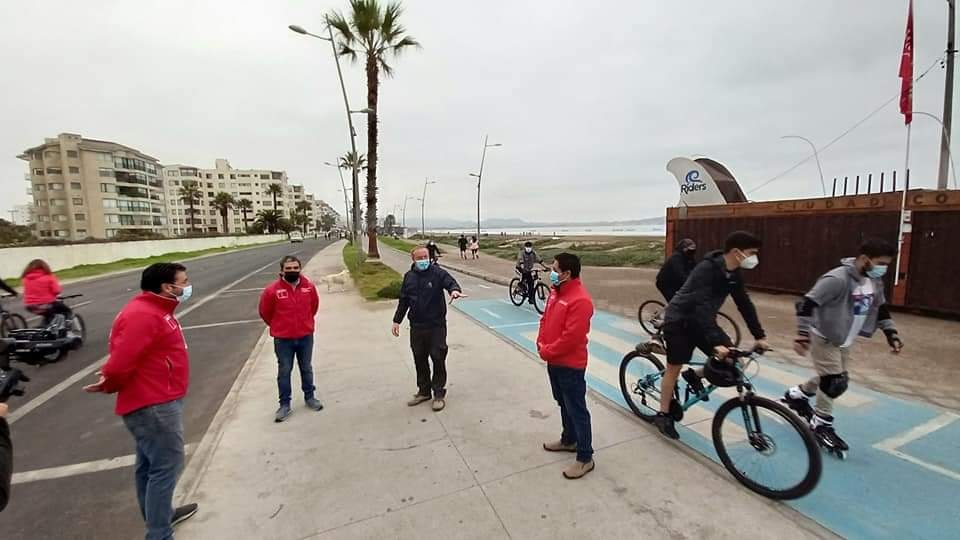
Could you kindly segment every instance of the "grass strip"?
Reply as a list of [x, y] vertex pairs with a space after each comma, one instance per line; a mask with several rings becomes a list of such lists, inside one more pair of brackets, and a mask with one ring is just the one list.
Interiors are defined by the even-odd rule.
[[400, 289], [402, 284], [402, 276], [390, 267], [378, 261], [367, 262], [363, 253], [355, 248], [352, 244], [348, 243], [344, 246], [342, 254], [344, 262], [362, 296], [367, 300], [385, 300], [399, 298]]

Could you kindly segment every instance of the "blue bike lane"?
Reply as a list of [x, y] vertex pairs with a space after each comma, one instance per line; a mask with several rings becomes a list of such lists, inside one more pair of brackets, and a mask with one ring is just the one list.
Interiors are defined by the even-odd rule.
[[[891, 397], [854, 384], [835, 405], [836, 427], [852, 449], [844, 462], [823, 452], [823, 474], [817, 488], [806, 497], [785, 503], [840, 535], [849, 538], [959, 538], [960, 520], [956, 499], [960, 492], [960, 416], [922, 404]], [[593, 319], [589, 346], [590, 360], [586, 380], [593, 390], [627, 410], [619, 385], [619, 364], [624, 355], [649, 336], [634, 321], [598, 310]], [[508, 341], [534, 354], [539, 315], [529, 306], [515, 307], [507, 299], [463, 300], [455, 304], [456, 308]], [[681, 442], [719, 464], [710, 434], [713, 412], [734, 393], [729, 389], [722, 389], [711, 396], [711, 400], [688, 409], [680, 428]], [[758, 394], [778, 400], [787, 387], [808, 378], [813, 372], [777, 360], [774, 352], [763, 358], [758, 371], [751, 379]]]

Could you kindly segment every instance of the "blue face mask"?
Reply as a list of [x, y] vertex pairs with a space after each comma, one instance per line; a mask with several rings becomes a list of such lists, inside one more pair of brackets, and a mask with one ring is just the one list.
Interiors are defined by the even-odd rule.
[[178, 303], [184, 303], [188, 301], [192, 295], [192, 289], [193, 291], [192, 285], [188, 285], [184, 287], [181, 287], [182, 291], [181, 295], [176, 297]]
[[551, 270], [549, 277], [549, 279], [552, 285], [555, 286], [559, 285], [561, 281], [560, 280], [560, 274], [554, 270]]
[[415, 263], [416, 268], [420, 271], [424, 271], [428, 269], [430, 267], [430, 263], [429, 259], [424, 259], [426, 260], [416, 260]]
[[875, 265], [865, 273], [868, 277], [877, 279], [883, 277], [886, 273], [889, 265]]

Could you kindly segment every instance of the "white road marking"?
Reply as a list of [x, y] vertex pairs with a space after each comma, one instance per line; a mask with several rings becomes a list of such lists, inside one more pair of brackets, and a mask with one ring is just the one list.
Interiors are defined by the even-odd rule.
[[498, 329], [518, 327], [538, 325], [540, 324], [539, 321], [533, 321], [531, 322], [515, 323], [499, 325], [489, 326], [489, 328], [494, 330]]
[[501, 319], [503, 318], [499, 315], [485, 308], [481, 308], [481, 312], [482, 311], [493, 317], [497, 319]]
[[960, 473], [929, 462], [924, 461], [898, 449], [915, 440], [919, 439], [947, 426], [960, 419], [958, 415], [951, 413], [944, 413], [924, 423], [914, 427], [899, 435], [880, 441], [872, 446], [877, 449], [931, 471], [960, 481]]
[[479, 284], [478, 282], [477, 286], [481, 288], [487, 289], [491, 289], [493, 288], [489, 286], [484, 284]]
[[227, 321], [228, 322], [213, 323], [200, 325], [188, 326], [181, 327], [181, 329], [185, 331], [188, 330], [210, 328], [233, 325], [247, 324], [254, 323], [258, 323], [263, 322], [259, 319], [251, 319], [249, 320]]
[[[30, 412], [44, 404], [92, 373], [99, 369], [109, 356], [105, 356], [85, 367], [21, 406], [7, 415], [7, 422], [11, 425]], [[201, 299], [177, 314], [178, 318], [182, 318], [243, 281], [257, 274], [263, 270], [278, 263], [273, 261], [245, 275], [208, 296]]]
[[[92, 301], [85, 301], [69, 306], [71, 310], [88, 305], [92, 303]], [[41, 316], [34, 316], [24, 320], [28, 323], [38, 320], [42, 318]]]
[[[135, 454], [93, 461], [21, 472], [12, 474], [12, 485], [20, 484], [38, 481], [50, 480], [117, 469], [135, 465]], [[193, 443], [185, 445], [186, 456], [192, 454], [196, 445]]]

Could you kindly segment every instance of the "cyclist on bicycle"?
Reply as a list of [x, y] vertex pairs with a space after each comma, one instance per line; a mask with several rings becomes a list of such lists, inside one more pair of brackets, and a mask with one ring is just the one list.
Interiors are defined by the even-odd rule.
[[429, 258], [431, 263], [437, 263], [442, 252], [441, 252], [438, 245], [432, 240], [427, 242], [427, 247]]
[[678, 243], [674, 252], [665, 262], [656, 276], [656, 286], [663, 296], [666, 302], [670, 302], [686, 281], [696, 264], [695, 256], [697, 247], [695, 242], [689, 238], [684, 238]]
[[534, 284], [533, 271], [536, 264], [542, 265], [543, 261], [536, 252], [531, 241], [526, 241], [519, 252], [516, 264], [516, 269], [521, 273], [521, 281], [526, 292], [530, 304], [534, 304]]
[[27, 310], [34, 314], [43, 316], [45, 326], [49, 323], [54, 315], [62, 314], [66, 317], [73, 312], [58, 297], [63, 289], [47, 263], [41, 259], [33, 259], [26, 267], [22, 275], [24, 304]]
[[[662, 379], [660, 410], [654, 421], [661, 433], [670, 438], [679, 439], [673, 418], [669, 413], [674, 389], [683, 366], [691, 361], [694, 349], [699, 349], [708, 356], [725, 357], [734, 343], [716, 323], [717, 314], [728, 295], [732, 296], [739, 310], [756, 341], [756, 348], [762, 350], [769, 349], [756, 309], [746, 290], [740, 269], [753, 269], [759, 264], [758, 253], [763, 241], [746, 231], [735, 231], [726, 238], [723, 251], [711, 252], [696, 266], [685, 283], [671, 300], [665, 311], [662, 329], [667, 348], [667, 368]], [[684, 374], [684, 379], [695, 393], [703, 393], [702, 373], [689, 368]]]

